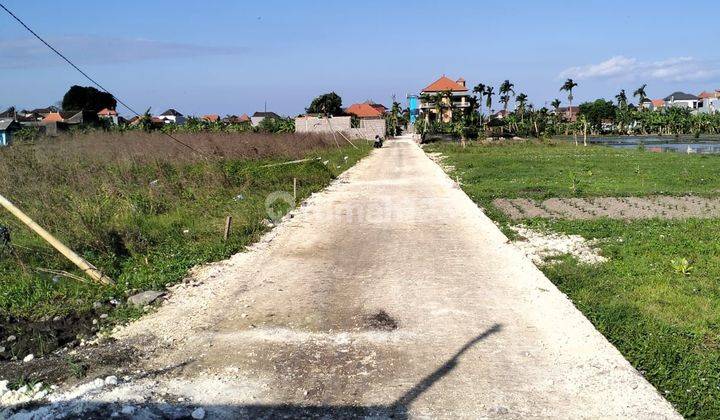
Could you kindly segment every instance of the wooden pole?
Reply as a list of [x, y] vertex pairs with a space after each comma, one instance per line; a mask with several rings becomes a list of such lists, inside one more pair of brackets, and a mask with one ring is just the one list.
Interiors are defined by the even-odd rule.
[[224, 237], [224, 241], [226, 241], [228, 240], [231, 229], [232, 220], [232, 216], [227, 216], [225, 224], [224, 234], [223, 239]]
[[107, 285], [114, 284], [113, 280], [105, 275], [94, 266], [58, 240], [48, 232], [35, 222], [12, 203], [0, 194], [0, 204], [11, 213], [37, 234], [45, 240], [78, 267], [91, 278], [96, 281]]
[[297, 178], [293, 178], [293, 196], [295, 201], [297, 201]]

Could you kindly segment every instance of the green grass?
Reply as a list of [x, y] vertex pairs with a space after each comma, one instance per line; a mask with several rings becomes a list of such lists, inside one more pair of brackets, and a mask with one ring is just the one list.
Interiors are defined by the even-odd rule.
[[[589, 239], [598, 239], [602, 254], [608, 258], [608, 262], [594, 266], [585, 265], [568, 256], [542, 269], [546, 274], [651, 383], [685, 416], [695, 418], [720, 418], [720, 240], [720, 219], [674, 221], [656, 220], [625, 221], [604, 219], [572, 221], [535, 219], [526, 222], [530, 227], [583, 236]], [[505, 226], [510, 222], [489, 203], [496, 197], [525, 197], [530, 198], [646, 195], [659, 194], [694, 194], [716, 196], [720, 188], [720, 156], [661, 154], [631, 150], [620, 151], [602, 147], [578, 147], [560, 144], [513, 143], [500, 146], [472, 146], [465, 149], [445, 144], [431, 146], [430, 150], [444, 153], [459, 175], [468, 194], [487, 210], [490, 216]], [[678, 272], [670, 261], [687, 257], [692, 267], [688, 275]], [[573, 192], [569, 181], [571, 173], [582, 174], [580, 188]]]
[[707, 155], [685, 155], [677, 153], [656, 153], [615, 149], [600, 146], [578, 147], [566, 143], [552, 142], [523, 142], [504, 145], [473, 145], [464, 149], [457, 145], [437, 144], [428, 147], [427, 151], [443, 153], [451, 158], [450, 163], [456, 167], [456, 171], [466, 185], [466, 190], [474, 199], [485, 200], [501, 197], [506, 198], [526, 197], [538, 199], [552, 197], [593, 196], [640, 196], [658, 194], [681, 195], [690, 194], [705, 195], [717, 195], [720, 190], [720, 157]]
[[[42, 225], [116, 281], [112, 287], [36, 271], [40, 269], [65, 270], [82, 277], [76, 268], [6, 212], [0, 213], [0, 224], [11, 227], [13, 251], [0, 248], [0, 317], [16, 320], [0, 326], [0, 332], [11, 333], [14, 324], [91, 312], [93, 302], [106, 302], [113, 297], [121, 299], [136, 290], [161, 289], [184, 278], [189, 268], [198, 264], [225, 259], [258, 239], [267, 229], [265, 200], [269, 193], [277, 191], [293, 192], [293, 178], [298, 179], [298, 200], [325, 187], [338, 175], [367, 154], [370, 148], [363, 143], [359, 150], [348, 147], [337, 148], [331, 143], [314, 143], [306, 147], [290, 144], [293, 153], [269, 151], [262, 158], [228, 157], [210, 159], [163, 158], [160, 154], [148, 158], [104, 160], [95, 156], [65, 160], [55, 155], [48, 164], [19, 149], [7, 151], [14, 166], [7, 171], [25, 172], [27, 183], [4, 185], [5, 194]], [[137, 309], [122, 307], [113, 314], [116, 319], [137, 316]], [[266, 165], [304, 157], [320, 159], [295, 164], [270, 167]], [[229, 241], [222, 240], [226, 216], [234, 217]], [[223, 146], [227, 149], [239, 147], [234, 139]], [[269, 147], [259, 142], [251, 138], [253, 148]], [[300, 139], [277, 139], [279, 145]]]

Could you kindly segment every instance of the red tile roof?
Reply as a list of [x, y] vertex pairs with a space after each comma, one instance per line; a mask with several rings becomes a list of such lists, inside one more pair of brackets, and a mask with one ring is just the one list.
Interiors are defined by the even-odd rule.
[[45, 118], [43, 118], [42, 122], [46, 123], [51, 122], [60, 122], [64, 121], [64, 119], [60, 114], [59, 112], [53, 112], [48, 114]]
[[241, 122], [250, 122], [251, 120], [249, 116], [245, 113], [244, 113], [237, 119]]
[[379, 110], [372, 106], [366, 103], [359, 103], [352, 105], [345, 110], [346, 113], [354, 115], [360, 118], [375, 118], [382, 117], [383, 113]]
[[[422, 92], [440, 92], [444, 91], [463, 92], [467, 91], [468, 89], [457, 82], [452, 80], [445, 76], [443, 76], [422, 90]], [[464, 81], [461, 77], [460, 81]]]
[[216, 122], [220, 120], [220, 119], [219, 115], [215, 114], [213, 114], [203, 115], [202, 119], [209, 122]]
[[651, 102], [654, 107], [661, 107], [665, 106], [665, 102], [664, 99], [653, 99]]
[[699, 99], [714, 98], [718, 97], [718, 95], [720, 92], [720, 90], [716, 90], [715, 92], [709, 92], [705, 91], [701, 92], [698, 96]]

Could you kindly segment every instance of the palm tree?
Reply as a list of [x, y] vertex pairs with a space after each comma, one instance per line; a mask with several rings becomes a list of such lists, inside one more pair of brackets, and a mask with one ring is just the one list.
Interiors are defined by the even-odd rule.
[[501, 85], [499, 89], [499, 93], [503, 96], [501, 100], [504, 105], [504, 111], [507, 112], [507, 108], [510, 97], [510, 93], [515, 94], [514, 89], [513, 91], [514, 84], [510, 82], [507, 78]]
[[521, 93], [516, 96], [515, 100], [517, 105], [517, 110], [519, 111], [521, 118], [521, 122], [525, 123], [524, 122], [524, 119], [525, 107], [528, 98], [526, 94], [522, 93]]
[[633, 97], [639, 97], [639, 99], [638, 106], [641, 111], [643, 110], [643, 106], [642, 105], [647, 99], [646, 91], [645, 91], [647, 84], [643, 84], [642, 86], [637, 89], [633, 92]]
[[486, 84], [478, 83], [473, 89], [473, 93], [477, 94], [480, 98], [479, 103], [480, 114], [482, 115], [482, 97], [484, 94], [486, 88]]
[[578, 86], [578, 84], [571, 79], [570, 78], [565, 81], [565, 82], [560, 89], [560, 91], [567, 91], [568, 93], [569, 108], [570, 116], [572, 116], [572, 106], [573, 96], [572, 91], [574, 87]]
[[[568, 99], [569, 103], [568, 112], [569, 119], [572, 120], [573, 111], [572, 110], [572, 104], [573, 96], [572, 91], [574, 87], [579, 85], [571, 79], [569, 77], [561, 87], [560, 91], [568, 91]], [[568, 125], [566, 125], [565, 135], [569, 134], [568, 133]], [[575, 142], [577, 146], [577, 139]]]
[[556, 98], [551, 103], [551, 105], [554, 109], [557, 114], [559, 109], [561, 102], [560, 100]]
[[624, 89], [621, 89], [621, 90], [615, 97], [618, 103], [618, 107], [622, 109], [626, 108], [627, 104], [627, 98], [626, 93]]
[[495, 89], [491, 86], [487, 86], [485, 90], [486, 101], [486, 105], [488, 109], [489, 115], [493, 114], [492, 113], [492, 97], [494, 94], [493, 90]]
[[501, 95], [500, 98], [501, 103], [503, 103], [503, 118], [505, 115], [506, 117], [508, 104], [511, 98], [509, 94], [503, 94], [505, 95]]

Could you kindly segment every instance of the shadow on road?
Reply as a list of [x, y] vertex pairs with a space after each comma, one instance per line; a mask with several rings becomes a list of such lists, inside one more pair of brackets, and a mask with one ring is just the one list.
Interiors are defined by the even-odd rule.
[[[389, 405], [365, 406], [343, 406], [267, 405], [202, 405], [209, 418], [258, 418], [262, 419], [279, 418], [342, 418], [377, 417], [403, 419], [408, 418], [409, 409], [416, 400], [436, 383], [458, 366], [460, 357], [477, 343], [502, 330], [502, 324], [494, 324], [492, 327], [470, 340], [443, 364], [407, 391], [393, 403]], [[141, 403], [133, 413], [120, 414], [122, 407], [121, 403], [107, 404], [86, 401], [82, 403], [84, 419], [107, 418], [132, 418], [136, 417], [153, 418], [190, 418], [191, 413], [197, 406], [180, 403]], [[68, 419], [80, 414], [76, 411], [67, 414]]]

